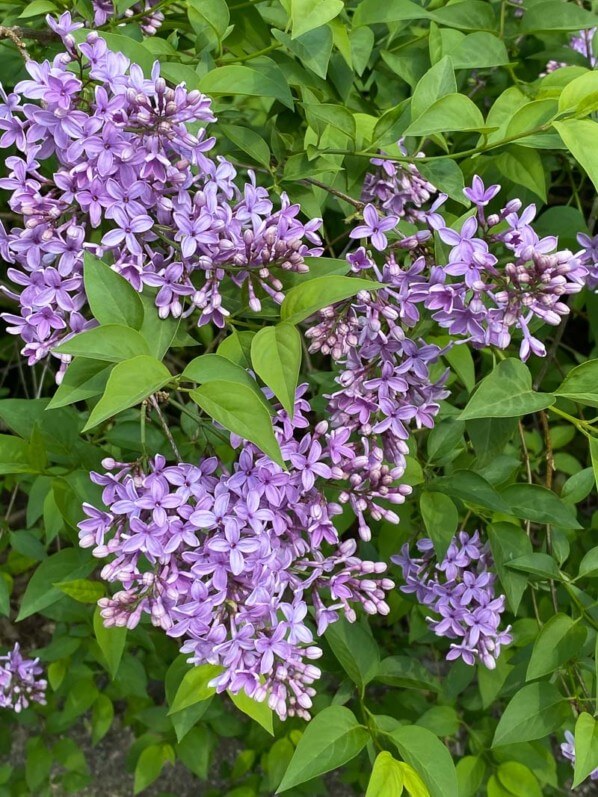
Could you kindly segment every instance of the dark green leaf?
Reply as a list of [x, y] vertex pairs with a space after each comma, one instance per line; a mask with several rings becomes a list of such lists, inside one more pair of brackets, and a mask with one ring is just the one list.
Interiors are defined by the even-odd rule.
[[533, 680], [551, 674], [565, 663], [577, 655], [586, 639], [586, 629], [565, 614], [559, 613], [551, 617], [542, 628], [534, 644], [526, 675], [526, 680]]
[[525, 686], [518, 691], [509, 702], [502, 715], [497, 726], [492, 746], [496, 747], [503, 745], [541, 739], [560, 729], [569, 717], [570, 711], [567, 701], [563, 698], [555, 686], [546, 682], [537, 682]]
[[444, 744], [429, 730], [413, 725], [407, 725], [396, 729], [391, 734], [391, 739], [396, 745], [402, 758], [415, 769], [422, 779], [427, 787], [431, 797], [445, 797], [458, 794], [457, 776], [452, 758]]
[[375, 678], [379, 668], [380, 661], [378, 647], [372, 636], [359, 625], [342, 619], [328, 627], [326, 634], [326, 638], [339, 662], [354, 683], [362, 690], [369, 682]]

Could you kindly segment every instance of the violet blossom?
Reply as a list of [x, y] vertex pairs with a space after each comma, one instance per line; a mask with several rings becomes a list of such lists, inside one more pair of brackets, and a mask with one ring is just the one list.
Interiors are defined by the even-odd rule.
[[14, 648], [5, 655], [0, 655], [0, 708], [9, 708], [18, 713], [25, 709], [33, 702], [44, 705], [46, 704], [45, 692], [47, 685], [47, 681], [39, 677], [43, 671], [38, 659], [27, 659], [21, 654], [19, 644], [15, 643]]

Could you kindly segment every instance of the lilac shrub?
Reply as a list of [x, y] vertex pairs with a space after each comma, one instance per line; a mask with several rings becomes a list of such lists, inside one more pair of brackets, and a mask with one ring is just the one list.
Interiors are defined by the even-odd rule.
[[[279, 303], [284, 299], [282, 276], [285, 271], [306, 272], [305, 255], [320, 255], [319, 218], [303, 224], [298, 218], [300, 208], [283, 194], [277, 211], [266, 189], [257, 186], [253, 175], [238, 188], [235, 168], [226, 158], [208, 156], [216, 141], [206, 133], [206, 125], [215, 121], [209, 97], [181, 85], [169, 88], [156, 61], [150, 80], [123, 55], [109, 50], [104, 39], [93, 32], [77, 47], [71, 33], [79, 27], [66, 12], [52, 27], [62, 36], [66, 50], [50, 61], [26, 63], [31, 78], [18, 83], [0, 106], [0, 147], [15, 146], [22, 155], [6, 158], [10, 176], [0, 179], [0, 187], [12, 191], [9, 203], [12, 212], [23, 217], [23, 226], [0, 231], [2, 258], [15, 265], [7, 273], [17, 288], [5, 292], [19, 304], [20, 312], [3, 314], [11, 332], [24, 338], [23, 354], [31, 365], [45, 358], [59, 342], [94, 325], [89, 316], [82, 280], [83, 251], [110, 259], [114, 268], [139, 292], [146, 286], [157, 289], [155, 300], [161, 318], [196, 315], [198, 325], [223, 326], [229, 313], [220, 288], [226, 281], [247, 292], [249, 308], [259, 312], [264, 295]], [[58, 379], [71, 358], [56, 354], [63, 363]]]

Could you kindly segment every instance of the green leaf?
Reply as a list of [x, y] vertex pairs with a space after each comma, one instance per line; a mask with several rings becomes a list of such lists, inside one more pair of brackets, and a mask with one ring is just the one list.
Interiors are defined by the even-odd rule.
[[[424, 161], [418, 165], [418, 171], [438, 189], [448, 195], [448, 196], [461, 204], [470, 204], [463, 194], [464, 184], [464, 178], [461, 169], [454, 160], [447, 158], [439, 158], [438, 160]], [[469, 352], [469, 349], [464, 345], [454, 347], [444, 355], [448, 359], [452, 354], [457, 356], [463, 352]]]
[[[182, 378], [201, 384], [224, 380], [228, 382], [240, 384], [249, 388], [270, 413], [271, 407], [255, 379], [242, 367], [223, 355], [210, 353], [202, 355], [192, 360], [186, 367], [182, 374]], [[247, 333], [238, 333], [242, 336]]]
[[511, 611], [516, 614], [518, 610], [523, 595], [528, 585], [528, 581], [525, 576], [508, 568], [507, 564], [518, 557], [523, 557], [532, 553], [532, 545], [529, 538], [522, 529], [510, 523], [498, 522], [491, 524], [487, 527], [487, 532], [497, 573], [506, 596]]
[[230, 14], [228, 6], [225, 0], [188, 0], [188, 12], [189, 20], [195, 32], [199, 35], [207, 33], [213, 33], [218, 41], [221, 41], [228, 28], [230, 20]]
[[559, 112], [575, 112], [577, 116], [586, 115], [596, 109], [598, 101], [598, 73], [592, 70], [581, 75], [567, 84], [563, 89], [558, 100], [558, 106]]
[[85, 579], [75, 579], [71, 581], [58, 582], [53, 585], [66, 595], [81, 603], [95, 603], [105, 595], [105, 589], [103, 583], [96, 581], [92, 581]]
[[151, 354], [155, 357], [160, 360], [164, 357], [170, 346], [174, 344], [176, 335], [180, 325], [181, 319], [176, 319], [169, 315], [165, 320], [160, 318], [152, 296], [145, 294], [141, 294], [140, 297], [143, 305], [144, 313], [143, 321], [140, 329], [140, 333], [145, 340]]
[[598, 407], [598, 359], [594, 359], [585, 362], [569, 371], [561, 384], [554, 392], [557, 395], [569, 399], [578, 403], [594, 407]]
[[444, 56], [448, 56], [452, 62], [454, 69], [470, 69], [491, 68], [508, 64], [510, 59], [504, 42], [494, 34], [487, 32], [476, 32], [461, 37], [453, 46], [443, 47]]
[[439, 681], [417, 660], [408, 656], [392, 656], [381, 660], [375, 679], [380, 682], [395, 687], [437, 692], [441, 691]]
[[61, 599], [65, 594], [53, 584], [86, 577], [94, 569], [95, 563], [88, 553], [75, 548], [67, 548], [51, 555], [40, 563], [30, 578], [20, 603], [20, 610], [16, 621], [21, 621], [34, 614], [41, 612]]
[[553, 492], [542, 486], [534, 484], [511, 484], [500, 493], [502, 498], [509, 508], [509, 512], [519, 518], [539, 523], [550, 524], [570, 529], [577, 529], [582, 528], [576, 518], [575, 508], [565, 503]]
[[492, 5], [482, 0], [461, 0], [461, 2], [451, 4], [445, 7], [429, 10], [428, 14], [431, 19], [443, 26], [467, 30], [493, 30], [496, 26], [496, 16]]
[[205, 665], [195, 666], [186, 672], [177, 690], [169, 711], [169, 715], [174, 714], [198, 703], [206, 700], [212, 697], [215, 693], [215, 688], [208, 685], [210, 681], [219, 675], [222, 669], [219, 665], [206, 664]]
[[434, 133], [443, 133], [451, 131], [480, 131], [486, 129], [482, 114], [473, 101], [463, 94], [451, 93], [436, 100], [416, 119], [411, 123], [405, 132], [405, 136], [427, 136]]
[[56, 5], [48, 0], [33, 0], [33, 2], [27, 4], [18, 18], [20, 19], [31, 18], [37, 16], [44, 15], [51, 12], [52, 14], [58, 10]]
[[509, 508], [502, 496], [481, 476], [473, 471], [465, 470], [456, 470], [450, 476], [440, 477], [426, 484], [427, 491], [436, 491], [444, 493], [453, 498], [457, 498], [472, 506], [479, 506], [500, 512], [506, 512]]
[[47, 407], [48, 410], [54, 409], [75, 403], [103, 393], [111, 370], [113, 366], [102, 361], [77, 356], [69, 365], [58, 388]]
[[391, 2], [381, 3], [380, 0], [364, 0], [359, 5], [353, 17], [353, 23], [354, 27], [379, 23], [391, 23], [408, 20], [424, 19], [428, 17], [428, 12], [421, 6], [411, 0], [392, 0]]
[[291, 324], [283, 322], [275, 326], [265, 327], [256, 334], [252, 341], [251, 348], [251, 359], [254, 370], [280, 401], [287, 413], [292, 419], [294, 412], [295, 397], [302, 356], [301, 336], [296, 327]]
[[277, 68], [265, 70], [239, 64], [229, 64], [212, 70], [200, 79], [198, 86], [201, 91], [211, 96], [230, 95], [253, 96], [277, 99], [288, 108], [293, 109], [293, 98], [282, 72]]
[[224, 139], [227, 139], [244, 152], [248, 154], [253, 160], [269, 169], [271, 156], [270, 150], [265, 140], [258, 134], [249, 128], [228, 124], [220, 124], [219, 127], [222, 133]]
[[598, 768], [598, 722], [588, 713], [582, 712], [577, 719], [575, 727], [575, 758], [573, 788], [575, 788], [585, 780], [594, 769]]
[[500, 172], [515, 184], [526, 187], [538, 196], [544, 203], [547, 199], [546, 188], [546, 181], [543, 162], [541, 157], [537, 150], [526, 147], [512, 145], [499, 153], [495, 161]]
[[122, 325], [110, 324], [96, 327], [80, 333], [56, 347], [53, 351], [57, 353], [66, 354], [110, 362], [118, 362], [133, 358], [139, 355], [149, 355], [150, 351], [147, 342], [138, 331]]
[[567, 120], [553, 123], [554, 128], [556, 129], [566, 146], [585, 171], [598, 191], [598, 152], [595, 145], [598, 135], [598, 123], [585, 119], [569, 119]]
[[92, 745], [97, 745], [108, 732], [112, 724], [114, 717], [114, 709], [112, 701], [105, 695], [100, 693], [97, 697], [92, 708], [91, 724], [92, 730]]
[[380, 660], [378, 647], [372, 636], [357, 623], [350, 623], [344, 619], [342, 619], [328, 627], [325, 636], [335, 656], [351, 680], [363, 691], [364, 687], [377, 676]]
[[458, 731], [460, 723], [458, 713], [453, 707], [436, 705], [430, 708], [417, 720], [416, 724], [430, 731], [439, 737], [455, 736]]
[[328, 126], [339, 131], [351, 139], [355, 140], [356, 134], [356, 125], [355, 118], [351, 111], [344, 106], [324, 103], [318, 104], [315, 103], [311, 104], [304, 104], [306, 118], [310, 127], [321, 137]]
[[486, 772], [486, 766], [482, 757], [469, 755], [462, 758], [457, 762], [456, 769], [459, 789], [458, 792], [458, 797], [475, 797], [484, 779]]
[[189, 396], [212, 418], [231, 432], [254, 443], [268, 456], [283, 468], [284, 464], [278, 443], [274, 435], [270, 414], [253, 390], [246, 386], [238, 383], [223, 380], [206, 383], [190, 392]]
[[510, 358], [500, 362], [489, 375], [481, 381], [478, 388], [459, 417], [462, 420], [496, 417], [517, 417], [543, 409], [554, 404], [556, 398], [551, 394], [534, 392], [532, 388], [532, 378], [528, 368], [518, 359]]
[[345, 6], [342, 0], [290, 0], [292, 32], [292, 38], [294, 39], [306, 33], [327, 23], [339, 15]]
[[369, 781], [365, 797], [400, 797], [403, 792], [403, 783], [404, 785], [402, 770], [399, 763], [392, 756], [389, 752], [383, 751], [377, 755]]
[[10, 435], [0, 434], [0, 474], [32, 473], [38, 470], [33, 467], [30, 461], [28, 442], [16, 436]]
[[160, 74], [171, 83], [176, 85], [184, 83], [189, 91], [194, 90], [200, 90], [200, 75], [190, 66], [178, 63], [161, 62]]
[[414, 90], [411, 100], [411, 116], [412, 120], [419, 118], [435, 101], [444, 96], [458, 92], [452, 61], [449, 57], [445, 56], [432, 66], [420, 80]]
[[245, 331], [239, 332], [233, 329], [229, 335], [218, 345], [217, 354], [244, 368], [251, 368], [251, 359], [250, 355], [251, 345], [255, 333], [250, 331]]
[[295, 325], [323, 308], [349, 298], [363, 290], [374, 291], [379, 290], [382, 284], [359, 278], [332, 275], [325, 277], [319, 277], [291, 288], [287, 293], [281, 308], [281, 319]]
[[137, 292], [128, 281], [110, 267], [90, 253], [84, 252], [84, 285], [88, 301], [93, 314], [100, 324], [119, 324], [139, 330], [142, 324], [144, 314], [143, 305]]
[[407, 725], [396, 729], [389, 736], [396, 745], [403, 760], [413, 767], [420, 776], [428, 789], [431, 797], [445, 797], [458, 794], [458, 786], [456, 773], [453, 761], [448, 750], [433, 733], [426, 729], [413, 725]]
[[0, 615], [8, 617], [10, 613], [10, 588], [9, 583], [6, 578], [2, 575], [0, 575]]
[[449, 496], [439, 492], [429, 492], [423, 491], [420, 497], [420, 508], [425, 528], [433, 542], [435, 551], [439, 560], [443, 559], [452, 539], [456, 533], [459, 520], [457, 508]]
[[234, 705], [241, 711], [260, 725], [270, 734], [274, 736], [273, 721], [273, 712], [265, 701], [259, 702], [249, 697], [244, 691], [234, 694], [229, 691], [228, 694]]
[[492, 747], [544, 738], [555, 731], [560, 729], [569, 717], [570, 711], [567, 701], [563, 698], [555, 686], [546, 682], [538, 682], [524, 686], [513, 697], [505, 709], [499, 721], [492, 744]]
[[597, 487], [598, 487], [598, 438], [590, 437], [588, 441], [589, 445], [591, 459], [594, 476]]
[[598, 24], [598, 17], [573, 3], [556, 0], [550, 0], [546, 2], [536, 3], [527, 8], [522, 17], [521, 29], [525, 32], [556, 31], [576, 31], [593, 27]]
[[305, 67], [311, 70], [322, 79], [326, 78], [333, 45], [333, 34], [329, 26], [325, 25], [293, 39], [288, 34], [276, 29], [272, 29], [272, 36], [281, 43], [302, 62]]
[[212, 738], [209, 729], [203, 725], [196, 728], [191, 729], [182, 741], [180, 741], [176, 748], [177, 756], [188, 769], [200, 779], [205, 779], [208, 775], [210, 763], [210, 757], [213, 745]]
[[83, 431], [93, 428], [102, 422], [124, 410], [136, 405], [162, 388], [171, 380], [172, 376], [164, 364], [155, 358], [147, 355], [141, 355], [115, 365], [108, 379], [104, 393], [102, 397], [93, 409]]
[[94, 612], [93, 621], [94, 633], [100, 649], [102, 653], [109, 673], [114, 681], [118, 672], [126, 644], [127, 632], [127, 627], [109, 627], [105, 626], [98, 606]]
[[539, 552], [535, 552], [515, 558], [505, 563], [507, 568], [523, 572], [535, 576], [541, 580], [548, 579], [561, 581], [563, 578], [555, 561], [550, 555]]
[[358, 723], [352, 712], [347, 708], [337, 705], [326, 708], [314, 717], [306, 727], [280, 785], [276, 793], [280, 793], [320, 775], [342, 766], [356, 756], [365, 746], [369, 738], [369, 732]]
[[586, 637], [586, 629], [566, 615], [559, 613], [550, 618], [542, 628], [537, 638], [536, 638], [527, 670], [526, 679], [528, 681], [543, 677], [551, 674], [576, 655], [584, 644]]
[[519, 762], [515, 761], [507, 761], [499, 765], [496, 775], [499, 782], [506, 790], [509, 795], [515, 795], [518, 797], [542, 797], [542, 791], [536, 777], [530, 768]]
[[137, 795], [152, 784], [159, 776], [165, 764], [168, 763], [174, 764], [175, 760], [175, 756], [173, 748], [168, 744], [152, 744], [145, 748], [141, 753], [136, 763], [134, 777], [134, 794]]

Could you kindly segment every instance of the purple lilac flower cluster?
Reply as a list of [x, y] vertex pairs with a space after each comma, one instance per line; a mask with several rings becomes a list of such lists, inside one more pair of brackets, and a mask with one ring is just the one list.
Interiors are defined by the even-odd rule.
[[232, 438], [241, 451], [230, 473], [215, 457], [168, 467], [161, 456], [156, 456], [146, 473], [139, 466], [105, 460], [106, 474], [92, 473], [92, 479], [103, 487], [103, 500], [108, 511], [84, 504], [88, 518], [80, 523], [80, 545], [94, 548], [94, 556], [111, 559], [101, 572], [107, 582], [122, 582], [123, 590], [99, 602], [105, 624], [135, 627], [144, 612], [170, 636], [182, 639], [182, 650], [193, 664], [218, 664], [223, 670], [212, 682], [218, 691], [244, 692], [258, 701], [266, 699], [279, 716], [296, 715], [308, 718], [319, 670], [310, 662], [322, 655], [313, 638], [308, 611], [311, 607], [319, 636], [343, 614], [350, 622], [357, 618], [353, 604], [361, 605], [367, 614], [388, 614], [385, 592], [395, 585], [383, 575], [385, 563], [359, 560], [354, 539], [340, 540], [332, 520], [343, 508], [325, 496], [323, 489], [346, 476], [336, 463], [344, 442], [321, 421], [311, 432], [306, 414], [310, 407], [299, 388], [293, 419], [280, 409], [273, 425], [289, 470], [284, 470], [249, 443]]
[[[388, 173], [393, 170], [406, 176], [404, 167], [386, 160], [384, 170], [378, 169], [378, 183], [368, 182], [368, 196], [377, 198], [364, 209], [364, 222], [349, 234], [355, 238], [370, 238], [375, 249], [386, 252], [386, 263], [381, 269], [366, 252], [351, 256], [354, 270], [369, 270], [376, 280], [388, 284], [402, 322], [410, 327], [419, 320], [418, 304], [431, 311], [432, 318], [452, 335], [461, 336], [476, 347], [493, 346], [507, 348], [514, 329], [521, 333], [520, 356], [525, 361], [531, 353], [544, 357], [545, 347], [529, 330], [535, 320], [555, 326], [570, 311], [563, 298], [582, 289], [588, 273], [579, 253], [558, 249], [558, 239], [554, 236], [539, 237], [531, 226], [537, 210], [533, 204], [523, 208], [519, 199], [510, 200], [497, 212], [487, 213], [487, 207], [500, 191], [500, 185], [486, 186], [477, 174], [464, 194], [474, 205], [475, 213], [468, 216], [458, 231], [448, 226], [439, 209], [447, 198], [444, 194], [437, 195], [429, 209], [406, 207], [380, 219], [376, 205], [384, 209], [390, 208]], [[447, 249], [446, 264], [437, 265], [437, 256], [428, 244], [435, 232]], [[423, 229], [406, 237], [396, 227], [402, 218], [420, 222]], [[407, 251], [407, 268], [400, 268], [394, 257], [399, 250]], [[400, 238], [389, 245], [387, 235], [392, 230]]]
[[473, 665], [477, 659], [489, 669], [494, 669], [502, 646], [511, 643], [510, 626], [500, 631], [501, 616], [505, 607], [505, 595], [496, 596], [495, 587], [496, 577], [492, 571], [493, 564], [488, 544], [483, 544], [477, 531], [472, 537], [462, 530], [452, 541], [442, 562], [435, 562], [433, 542], [428, 537], [418, 541], [416, 546], [421, 556], [412, 558], [407, 543], [403, 547], [400, 554], [390, 558], [401, 567], [405, 583], [400, 589], [406, 593], [415, 593], [418, 601], [438, 615], [440, 619], [426, 618], [435, 635], [457, 641], [451, 643], [446, 659], [453, 660], [460, 658], [468, 665]]
[[13, 650], [0, 657], [0, 707], [12, 709], [18, 713], [27, 708], [32, 701], [44, 705], [46, 704], [45, 692], [47, 685], [47, 681], [39, 677], [43, 671], [38, 659], [29, 659], [21, 656], [19, 644], [15, 643]]
[[577, 235], [577, 241], [583, 249], [580, 255], [580, 262], [588, 269], [588, 275], [586, 279], [586, 286], [591, 290], [596, 291], [598, 288], [598, 235], [593, 236], [582, 233]]
[[27, 62], [30, 78], [19, 83], [0, 105], [0, 147], [15, 146], [21, 154], [6, 159], [10, 175], [0, 180], [0, 187], [13, 191], [9, 203], [12, 212], [23, 217], [24, 226], [0, 231], [0, 256], [17, 266], [7, 272], [19, 290], [7, 292], [20, 306], [20, 314], [4, 314], [10, 332], [21, 335], [25, 342], [23, 352], [31, 365], [43, 358], [63, 339], [94, 324], [89, 319], [82, 279], [83, 251], [88, 250], [109, 261], [139, 292], [146, 286], [157, 290], [155, 301], [161, 317], [197, 314], [199, 326], [211, 322], [222, 328], [229, 312], [224, 306], [220, 287], [226, 277], [246, 292], [249, 307], [258, 312], [264, 295], [279, 303], [284, 299], [280, 277], [286, 270], [307, 271], [304, 256], [321, 254], [318, 219], [302, 224], [298, 218], [300, 208], [283, 195], [277, 212], [266, 190], [257, 186], [253, 174], [240, 189], [235, 184], [236, 172], [229, 160], [207, 156], [216, 141], [206, 134], [205, 124], [214, 121], [209, 97], [180, 85], [171, 89], [160, 75], [157, 61], [149, 79], [121, 53], [111, 52], [96, 32], [78, 47], [70, 33], [78, 27], [66, 12], [52, 27], [62, 36], [66, 49], [51, 62]]
[[[565, 731], [565, 741], [560, 746], [562, 755], [574, 765], [576, 760], [575, 741], [574, 735], [569, 731]], [[598, 781], [598, 767], [592, 771], [589, 776], [591, 780]]]

